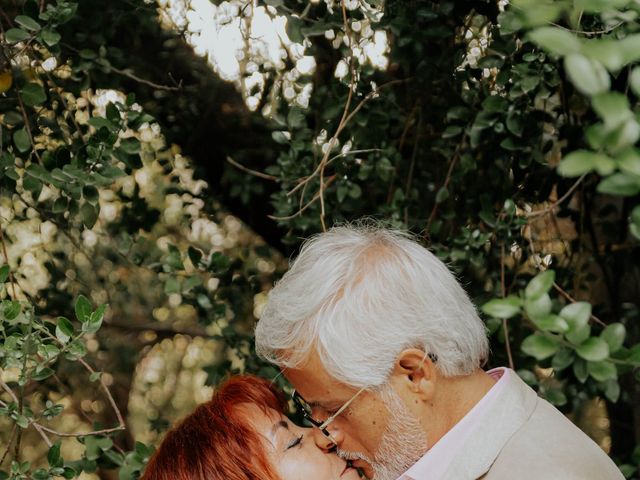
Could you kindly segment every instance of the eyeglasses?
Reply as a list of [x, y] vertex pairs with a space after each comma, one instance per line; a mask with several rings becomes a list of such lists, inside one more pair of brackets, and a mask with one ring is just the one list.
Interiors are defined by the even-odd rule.
[[337, 443], [327, 428], [340, 414], [346, 410], [349, 406], [367, 387], [363, 387], [355, 393], [356, 394], [344, 404], [334, 413], [325, 420], [324, 421], [320, 421], [313, 418], [313, 410], [311, 406], [298, 392], [294, 390], [292, 396], [293, 402], [302, 414], [305, 419], [315, 427], [319, 429], [322, 434], [335, 445]]
[[[344, 404], [334, 413], [323, 422], [313, 418], [313, 408], [295, 389], [292, 394], [292, 400], [305, 419], [315, 427], [319, 429], [324, 436], [335, 445], [337, 445], [337, 443], [330, 433], [327, 427], [366, 389], [366, 387], [363, 387], [355, 393], [356, 394]], [[422, 362], [428, 357], [433, 363], [437, 363], [438, 359], [437, 355], [433, 353], [425, 353]]]

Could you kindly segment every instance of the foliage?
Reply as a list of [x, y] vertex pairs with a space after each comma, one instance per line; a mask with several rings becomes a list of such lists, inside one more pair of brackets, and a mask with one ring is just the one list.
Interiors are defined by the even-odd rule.
[[[9, 446], [0, 449], [0, 478], [47, 478], [117, 470], [121, 479], [138, 477], [152, 448], [130, 437], [127, 427], [127, 394], [120, 398], [113, 385], [130, 385], [133, 368], [147, 344], [127, 333], [133, 330], [170, 338], [180, 333], [215, 340], [225, 351], [204, 369], [210, 385], [230, 371], [250, 370], [272, 378], [276, 371], [258, 361], [251, 352], [251, 332], [258, 298], [269, 287], [279, 256], [251, 238], [227, 247], [215, 239], [224, 233], [224, 207], [261, 208], [270, 200], [281, 244], [293, 250], [301, 238], [337, 222], [369, 215], [416, 232], [435, 253], [455, 269], [484, 312], [492, 343], [492, 365], [512, 365], [539, 393], [575, 419], [603, 398], [610, 421], [611, 454], [628, 478], [638, 478], [640, 432], [627, 429], [640, 414], [640, 333], [639, 314], [640, 165], [638, 5], [630, 0], [515, 1], [506, 8], [496, 1], [281, 1], [217, 3], [220, 15], [247, 21], [257, 13], [288, 20], [281, 63], [274, 67], [246, 30], [244, 60], [236, 86], [255, 113], [241, 112], [248, 118], [265, 117], [273, 132], [258, 156], [247, 146], [234, 152], [233, 166], [222, 158], [206, 159], [223, 163], [213, 181], [234, 200], [225, 207], [208, 199], [220, 193], [206, 189], [177, 145], [167, 145], [163, 132], [171, 132], [171, 141], [187, 145], [198, 125], [178, 126], [169, 119], [182, 113], [190, 86], [156, 84], [131, 73], [123, 47], [109, 19], [145, 29], [156, 22], [156, 10], [146, 3], [117, 5], [105, 18], [88, 17], [91, 7], [64, 0], [18, 2], [4, 19], [0, 60], [0, 176], [3, 246], [0, 365], [0, 414], [12, 431], [0, 436]], [[97, 385], [110, 406], [92, 426], [69, 432], [58, 431], [56, 422], [68, 409], [56, 401], [71, 389], [91, 397], [95, 393], [87, 384]], [[48, 447], [47, 461], [26, 461], [23, 437]], [[301, 73], [296, 67], [303, 55], [315, 58], [315, 68]], [[243, 90], [254, 75], [262, 76], [259, 90]], [[181, 317], [169, 329], [160, 318]], [[75, 436], [75, 456], [63, 453]], [[153, 421], [159, 431], [167, 424], [162, 415]]]

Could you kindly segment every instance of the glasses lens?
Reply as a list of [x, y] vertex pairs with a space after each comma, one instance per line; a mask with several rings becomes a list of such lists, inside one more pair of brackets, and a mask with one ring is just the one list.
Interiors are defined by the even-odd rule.
[[293, 396], [293, 400], [296, 405], [304, 416], [311, 420], [312, 410], [310, 405], [297, 393], [299, 392], [294, 391]]

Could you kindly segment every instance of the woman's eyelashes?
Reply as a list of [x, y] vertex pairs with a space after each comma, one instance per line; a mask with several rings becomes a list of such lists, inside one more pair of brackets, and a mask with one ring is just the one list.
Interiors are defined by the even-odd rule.
[[304, 435], [299, 435], [301, 436], [297, 437], [287, 445], [287, 450], [289, 450], [293, 448], [302, 444], [303, 436]]

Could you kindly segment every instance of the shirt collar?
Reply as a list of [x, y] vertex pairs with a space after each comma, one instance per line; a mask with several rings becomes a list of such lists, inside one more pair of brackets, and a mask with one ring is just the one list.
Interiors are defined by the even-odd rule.
[[448, 432], [411, 468], [397, 480], [437, 480], [455, 478], [477, 478], [483, 475], [490, 467], [507, 441], [532, 413], [537, 399], [536, 393], [524, 383], [513, 370], [506, 368], [497, 368], [486, 373], [498, 380], [493, 386], [471, 410]]

